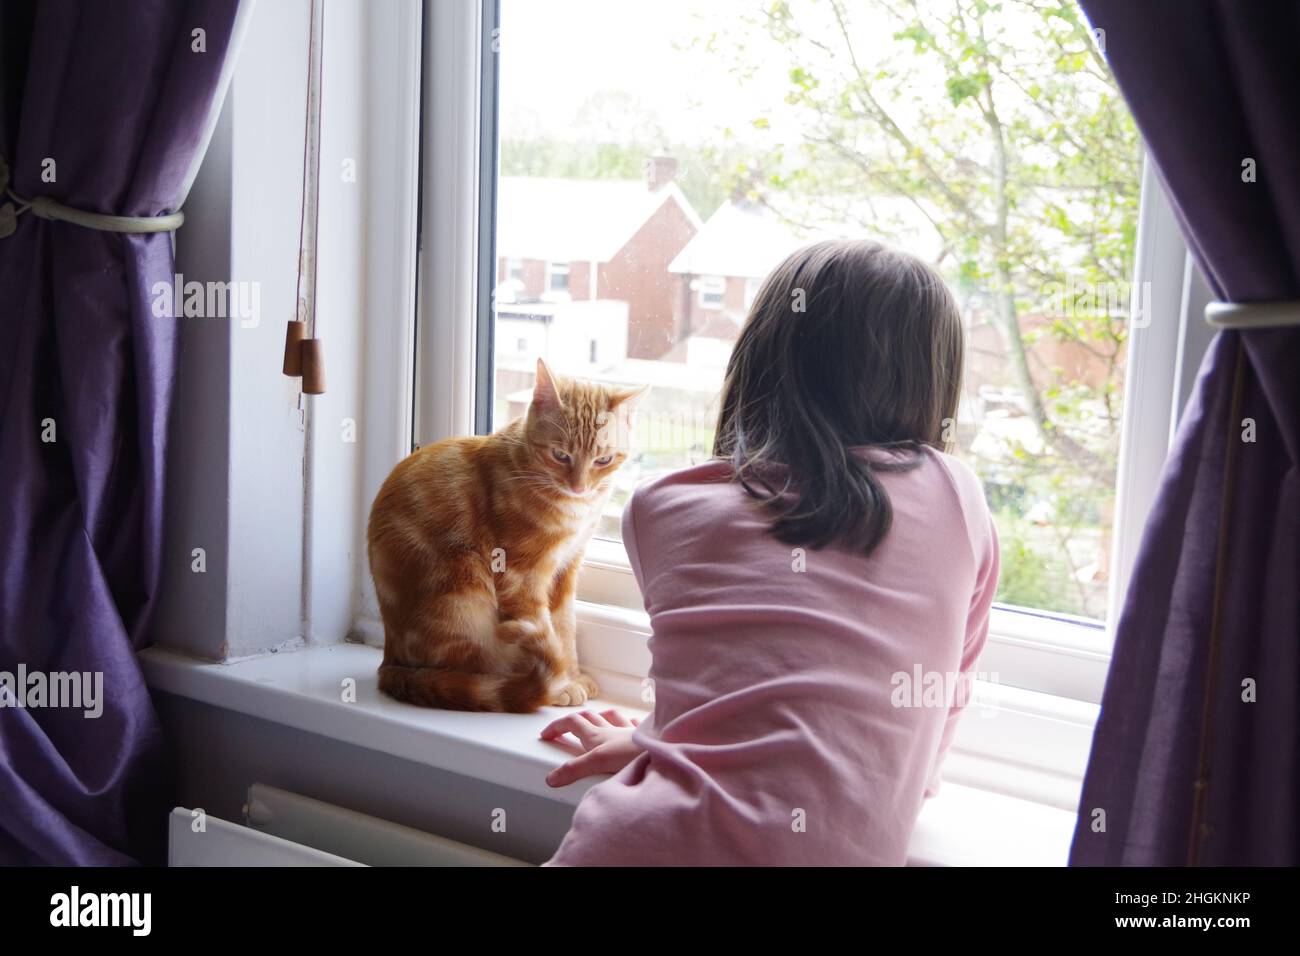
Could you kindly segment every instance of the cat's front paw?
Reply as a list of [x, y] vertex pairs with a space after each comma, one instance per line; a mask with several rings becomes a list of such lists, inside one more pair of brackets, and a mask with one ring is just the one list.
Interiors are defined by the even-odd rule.
[[583, 673], [573, 680], [553, 695], [548, 704], [555, 706], [580, 706], [596, 696], [598, 692], [598, 687], [594, 680]]

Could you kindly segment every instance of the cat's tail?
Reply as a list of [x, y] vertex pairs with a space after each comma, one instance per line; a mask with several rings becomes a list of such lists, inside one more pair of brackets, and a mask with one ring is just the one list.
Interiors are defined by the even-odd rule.
[[535, 660], [529, 670], [509, 675], [474, 673], [436, 667], [413, 667], [384, 663], [379, 669], [379, 690], [391, 697], [420, 706], [455, 710], [523, 713], [534, 712], [549, 699], [551, 686], [558, 674], [549, 662], [539, 658]]

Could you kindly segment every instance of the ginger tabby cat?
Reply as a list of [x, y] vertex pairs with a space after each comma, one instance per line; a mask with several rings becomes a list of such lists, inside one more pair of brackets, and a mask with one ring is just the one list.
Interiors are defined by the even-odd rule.
[[626, 458], [632, 413], [644, 389], [622, 388], [554, 377], [539, 359], [533, 399], [527, 413], [490, 435], [448, 439], [418, 450], [397, 465], [375, 498], [368, 526], [369, 560], [385, 628], [384, 659], [379, 671], [379, 690], [397, 699], [424, 706], [459, 710], [529, 712], [544, 704], [581, 705], [598, 692], [594, 681], [579, 670], [575, 641], [574, 595], [581, 556], [612, 490], [612, 475]]

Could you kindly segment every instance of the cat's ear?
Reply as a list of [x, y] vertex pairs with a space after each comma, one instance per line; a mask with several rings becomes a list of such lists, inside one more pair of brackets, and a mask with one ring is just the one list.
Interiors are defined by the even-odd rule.
[[554, 377], [543, 359], [537, 358], [536, 379], [532, 403], [537, 410], [547, 412], [556, 411], [562, 408], [563, 404]]
[[648, 384], [638, 387], [620, 389], [612, 392], [610, 398], [610, 407], [621, 409], [629, 415], [635, 412], [638, 405], [651, 388]]
[[645, 386], [619, 389], [611, 391], [609, 401], [611, 411], [618, 422], [622, 437], [618, 444], [624, 447], [628, 442], [635, 423], [637, 407], [644, 396], [649, 391], [650, 385]]

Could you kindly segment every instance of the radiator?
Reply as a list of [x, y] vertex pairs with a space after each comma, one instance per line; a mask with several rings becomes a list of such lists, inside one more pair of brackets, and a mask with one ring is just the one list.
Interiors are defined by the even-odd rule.
[[198, 814], [186, 808], [175, 808], [169, 818], [168, 865], [174, 867], [224, 867], [243, 866], [284, 867], [307, 866], [318, 867], [341, 866], [345, 867], [362, 866], [358, 862], [207, 815]]
[[528, 866], [525, 862], [260, 783], [249, 787], [245, 809], [246, 826], [206, 817], [206, 832], [195, 833], [192, 812], [181, 807], [172, 812], [169, 861], [173, 866], [443, 866]]

